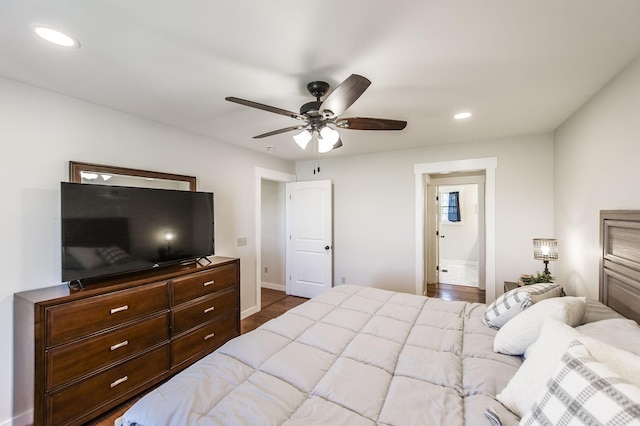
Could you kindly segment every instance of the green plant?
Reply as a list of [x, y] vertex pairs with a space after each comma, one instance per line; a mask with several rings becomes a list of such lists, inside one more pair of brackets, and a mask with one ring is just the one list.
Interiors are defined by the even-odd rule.
[[549, 283], [554, 281], [556, 279], [548, 272], [542, 271], [544, 272], [536, 272], [536, 274], [531, 277], [531, 283]]

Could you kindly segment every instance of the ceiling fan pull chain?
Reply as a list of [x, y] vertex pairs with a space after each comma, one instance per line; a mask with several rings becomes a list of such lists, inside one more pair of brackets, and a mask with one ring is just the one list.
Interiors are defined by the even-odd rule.
[[319, 143], [317, 139], [316, 137], [314, 145], [315, 150], [314, 155], [314, 171], [313, 169], [314, 176], [317, 172], [318, 174], [320, 173], [319, 160], [319, 154], [318, 147]]

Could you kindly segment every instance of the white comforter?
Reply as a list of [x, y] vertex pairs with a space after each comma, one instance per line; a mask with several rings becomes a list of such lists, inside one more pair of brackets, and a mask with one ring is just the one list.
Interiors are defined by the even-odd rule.
[[344, 425], [490, 425], [483, 412], [491, 406], [499, 415], [503, 424], [517, 424], [518, 419], [493, 398], [507, 383], [522, 362], [520, 358], [494, 353], [491, 346], [496, 332], [483, 325], [481, 317], [486, 305], [448, 301], [370, 288], [344, 285], [335, 288], [295, 308], [255, 330], [230, 341], [143, 398], [124, 414], [124, 425], [307, 425], [311, 424]]

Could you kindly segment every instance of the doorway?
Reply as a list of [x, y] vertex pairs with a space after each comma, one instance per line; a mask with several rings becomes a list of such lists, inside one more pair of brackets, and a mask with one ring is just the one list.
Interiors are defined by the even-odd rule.
[[485, 288], [485, 303], [491, 303], [496, 299], [495, 266], [495, 185], [497, 162], [497, 157], [469, 159], [430, 163], [414, 164], [415, 188], [415, 251], [416, 279], [415, 284], [416, 294], [425, 294], [427, 281], [427, 273], [430, 269], [426, 262], [428, 250], [435, 250], [428, 245], [429, 240], [426, 233], [430, 218], [435, 215], [426, 215], [426, 178], [431, 174], [458, 173], [479, 174], [484, 173], [485, 183], [484, 187], [485, 191], [484, 197], [478, 196], [484, 200], [484, 233], [483, 242], [479, 242], [480, 250], [484, 250], [484, 258], [480, 255], [479, 264], [479, 270], [484, 266], [484, 272], [480, 271], [480, 279], [484, 278]]
[[282, 292], [283, 298], [286, 288], [285, 284], [286, 228], [285, 218], [286, 206], [286, 183], [270, 180], [262, 179], [261, 218], [261, 259], [260, 280], [257, 284], [262, 288]]
[[445, 284], [472, 287], [484, 290], [485, 286], [484, 220], [484, 191], [485, 181], [484, 172], [468, 172], [470, 173], [433, 174], [425, 175], [425, 259], [427, 284]]
[[[242, 303], [251, 307], [241, 312], [242, 319], [261, 311], [262, 286], [291, 293], [287, 281], [293, 278], [297, 285], [303, 280], [304, 287], [317, 287], [318, 280], [313, 279], [319, 275], [323, 276], [322, 283], [325, 289], [331, 287], [333, 278], [332, 269], [332, 255], [333, 251], [332, 232], [331, 181], [296, 182], [296, 175], [255, 167], [255, 255], [256, 259], [255, 282], [255, 291], [251, 295], [253, 300], [247, 302], [248, 297], [241, 293]], [[288, 251], [292, 245], [288, 243], [288, 236], [296, 233], [287, 227], [292, 223], [298, 223], [297, 230], [308, 230], [317, 221], [309, 220], [319, 214], [330, 219], [329, 225], [322, 229], [323, 238], [320, 250], [316, 250], [315, 257], [312, 250], [307, 249], [303, 256], [299, 256], [295, 262], [287, 259], [288, 253], [279, 254], [281, 250]], [[325, 209], [315, 209], [304, 217], [303, 222], [287, 219], [287, 213], [290, 209], [290, 188], [307, 189], [317, 189], [318, 184], [322, 189]], [[310, 261], [312, 257], [325, 259], [323, 268], [317, 268], [318, 262]], [[315, 205], [307, 196], [302, 204], [306, 206]], [[282, 267], [281, 279], [277, 278], [275, 272]], [[304, 291], [297, 295], [307, 297]], [[276, 270], [266, 262], [276, 265]], [[303, 257], [306, 263], [299, 260]]]
[[[265, 239], [275, 238], [273, 244], [284, 246], [286, 238], [284, 231], [280, 237], [272, 237], [273, 233], [269, 232], [263, 236], [263, 219], [271, 223], [269, 218], [275, 214], [268, 213], [267, 208], [282, 209], [282, 213], [281, 217], [283, 221], [285, 208], [283, 198], [281, 207], [277, 201], [269, 203], [270, 207], [264, 207], [264, 213], [265, 217], [263, 218], [263, 183], [267, 186], [276, 186], [275, 192], [279, 192], [280, 188], [284, 188], [287, 182], [296, 182], [296, 176], [292, 174], [255, 167], [255, 183], [254, 187], [255, 195], [255, 232], [254, 236], [255, 242], [255, 257], [256, 259], [254, 281], [255, 287], [251, 293], [246, 295], [241, 293], [241, 297], [244, 305], [250, 307], [241, 312], [241, 318], [243, 319], [260, 311], [262, 302], [261, 292], [264, 268], [262, 256], [263, 248], [262, 241]], [[267, 265], [267, 275], [274, 275], [271, 268]], [[265, 278], [266, 282], [276, 281], [276, 278]], [[284, 254], [282, 260], [284, 263]], [[284, 287], [284, 280], [282, 283]]]

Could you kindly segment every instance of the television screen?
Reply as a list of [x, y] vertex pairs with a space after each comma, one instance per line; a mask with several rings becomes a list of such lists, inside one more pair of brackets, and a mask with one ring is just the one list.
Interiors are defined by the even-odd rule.
[[75, 281], [155, 268], [208, 256], [214, 255], [214, 193], [187, 191], [97, 185], [61, 182], [62, 281]]

